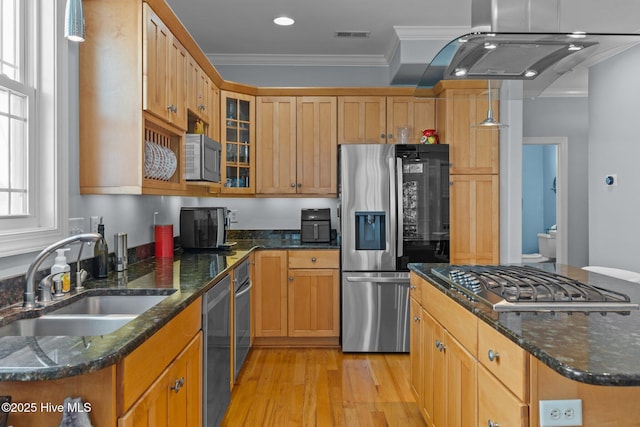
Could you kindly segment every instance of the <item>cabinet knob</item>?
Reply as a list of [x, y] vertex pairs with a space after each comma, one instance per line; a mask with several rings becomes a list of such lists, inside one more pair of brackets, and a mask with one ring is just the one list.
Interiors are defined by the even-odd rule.
[[387, 136], [383, 133], [381, 133], [380, 137], [382, 138], [380, 139], [385, 139], [386, 137]]
[[435, 345], [439, 352], [441, 352], [446, 349], [446, 346], [440, 340], [436, 339], [435, 341]]
[[301, 188], [303, 186], [301, 185], [303, 184], [299, 183], [297, 184], [298, 188]]
[[490, 419], [489, 418], [488, 423], [487, 422], [488, 427], [499, 427], [499, 424], [498, 423], [493, 421]]
[[312, 257], [311, 260], [311, 261], [315, 263], [317, 260], [317, 258], [316, 257]]
[[409, 288], [411, 290], [413, 290], [417, 288], [415, 285], [410, 285]]
[[414, 316], [414, 322], [417, 322], [421, 320], [422, 319], [418, 316]]
[[291, 282], [293, 282], [294, 279], [293, 276], [289, 276], [288, 280]]
[[168, 107], [167, 105], [167, 110], [168, 110], [174, 113], [177, 113], [177, 107], [172, 104], [171, 103]]
[[182, 378], [175, 380], [174, 384], [171, 386], [170, 387], [171, 390], [174, 390], [177, 394], [184, 385], [185, 381], [184, 377], [180, 377]]
[[390, 141], [391, 140], [393, 139], [393, 134], [391, 133], [390, 134], [389, 133], [387, 137]]
[[290, 184], [291, 188], [295, 188], [296, 186], [296, 184], [294, 183], [292, 183]]
[[492, 362], [496, 360], [500, 357], [499, 353], [495, 352], [491, 349], [489, 349], [488, 352], [488, 360]]
[[205, 109], [205, 105], [203, 104], [199, 104], [198, 106], [198, 110], [199, 109], [202, 111], [206, 110]]

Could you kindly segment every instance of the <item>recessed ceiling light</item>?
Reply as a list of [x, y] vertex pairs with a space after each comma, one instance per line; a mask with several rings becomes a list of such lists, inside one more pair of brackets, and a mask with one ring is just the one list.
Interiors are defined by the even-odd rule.
[[278, 25], [283, 26], [288, 26], [293, 25], [295, 21], [291, 18], [286, 16], [282, 16], [274, 18], [273, 22]]

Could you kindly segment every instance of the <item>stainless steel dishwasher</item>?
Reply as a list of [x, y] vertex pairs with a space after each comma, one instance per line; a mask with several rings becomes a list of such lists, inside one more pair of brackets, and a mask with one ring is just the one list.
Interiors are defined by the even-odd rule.
[[234, 337], [235, 341], [234, 352], [234, 364], [235, 368], [234, 377], [235, 382], [250, 349], [251, 301], [250, 292], [251, 287], [250, 276], [250, 260], [247, 259], [234, 269]]
[[203, 425], [208, 427], [213, 426], [218, 426], [222, 420], [230, 400], [231, 379], [231, 327], [230, 323], [231, 283], [231, 277], [227, 275], [210, 289], [205, 295], [203, 302], [203, 320], [202, 324], [204, 341], [203, 350]]

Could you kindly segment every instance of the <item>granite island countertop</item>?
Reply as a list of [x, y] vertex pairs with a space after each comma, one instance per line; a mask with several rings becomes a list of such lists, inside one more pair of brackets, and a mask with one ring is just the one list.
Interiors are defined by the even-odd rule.
[[[473, 302], [451, 289], [447, 283], [435, 276], [430, 270], [436, 264], [409, 264], [410, 270], [427, 281], [515, 343], [560, 374], [570, 379], [589, 384], [612, 386], [640, 386], [640, 310], [633, 310], [629, 314], [609, 313], [605, 315], [598, 313], [587, 314], [576, 312], [537, 313], [525, 312], [496, 313], [488, 306], [478, 302]], [[594, 285], [628, 294], [631, 302], [640, 303], [640, 284], [630, 282], [564, 265], [547, 264], [543, 265], [530, 264]]]
[[[336, 243], [302, 243], [297, 238], [254, 238], [238, 239], [229, 251], [176, 251], [174, 258], [152, 258], [129, 265], [128, 269], [121, 273], [111, 272], [106, 279], [88, 281], [82, 294], [91, 295], [169, 295], [163, 301], [112, 333], [99, 336], [82, 337], [78, 336], [0, 336], [0, 381], [33, 381], [57, 379], [96, 371], [118, 362], [135, 349], [201, 295], [217, 283], [240, 262], [247, 258], [253, 249], [340, 249]], [[44, 314], [80, 298], [81, 294], [72, 292], [70, 296], [50, 306], [27, 313], [18, 305], [0, 310], [0, 327], [16, 319]]]

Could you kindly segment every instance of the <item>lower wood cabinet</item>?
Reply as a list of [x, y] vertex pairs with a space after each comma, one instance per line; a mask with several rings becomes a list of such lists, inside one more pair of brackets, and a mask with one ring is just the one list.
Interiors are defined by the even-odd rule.
[[255, 345], [273, 345], [318, 344], [337, 345], [340, 331], [339, 274], [339, 250], [259, 250], [255, 256], [254, 317]]
[[141, 397], [118, 422], [118, 427], [198, 426], [202, 424], [202, 412], [201, 408], [202, 390], [201, 360], [202, 354], [202, 334], [200, 331], [182, 352], [163, 372]]

